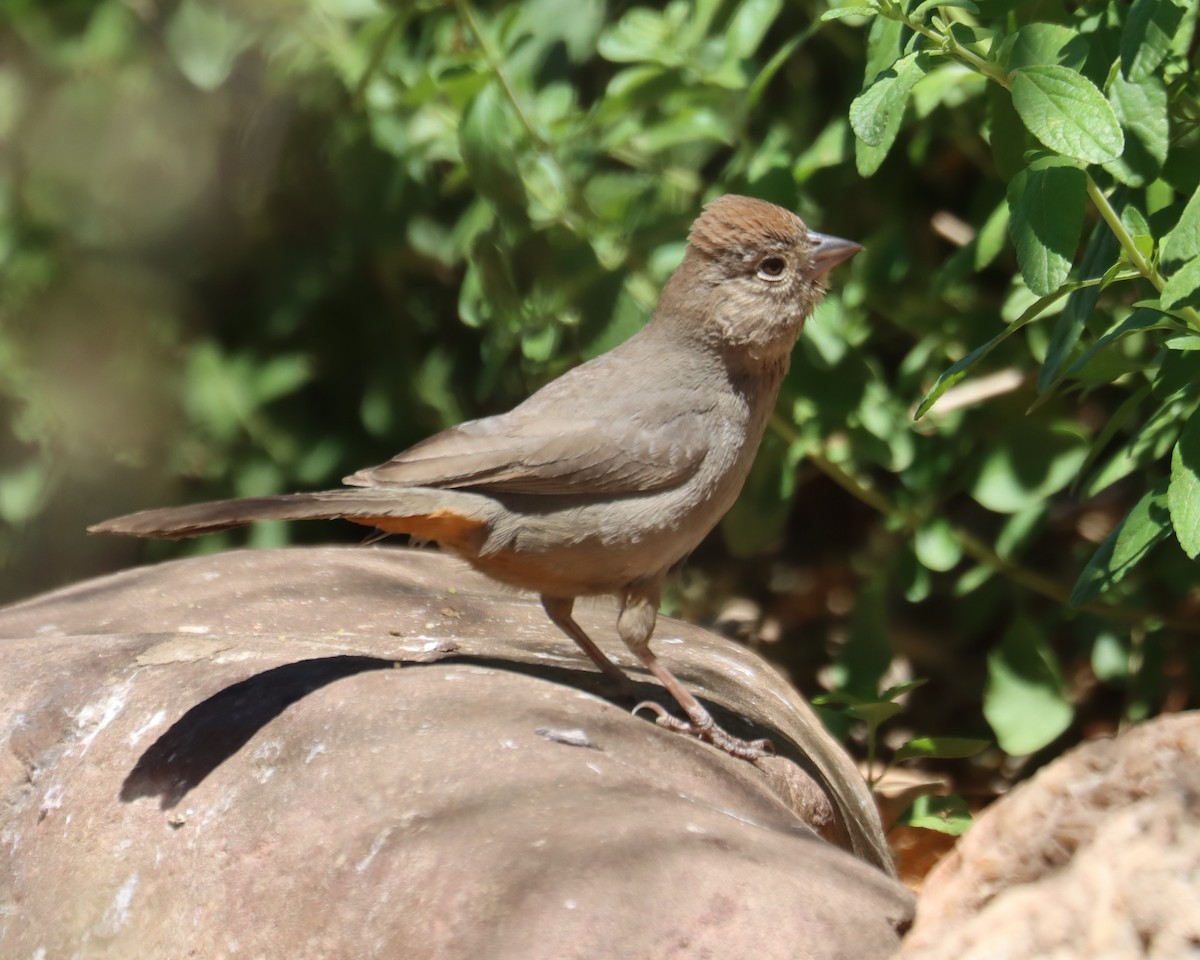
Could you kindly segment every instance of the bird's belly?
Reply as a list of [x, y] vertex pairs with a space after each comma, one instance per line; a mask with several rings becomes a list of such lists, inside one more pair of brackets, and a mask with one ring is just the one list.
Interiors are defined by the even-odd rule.
[[659, 580], [701, 542], [730, 507], [745, 477], [727, 469], [721, 472], [720, 482], [705, 482], [702, 477], [675, 490], [596, 501], [561, 499], [561, 503], [547, 503], [547, 497], [505, 497], [505, 520], [493, 529], [477, 556], [468, 558], [480, 571], [498, 580], [549, 595], [576, 596], [618, 593], [631, 584]]
[[549, 596], [570, 597], [621, 593], [628, 585], [650, 576], [638, 557], [628, 557], [625, 563], [611, 551], [599, 551], [584, 543], [556, 550], [552, 553], [531, 549], [509, 550], [467, 558], [478, 570], [498, 581]]

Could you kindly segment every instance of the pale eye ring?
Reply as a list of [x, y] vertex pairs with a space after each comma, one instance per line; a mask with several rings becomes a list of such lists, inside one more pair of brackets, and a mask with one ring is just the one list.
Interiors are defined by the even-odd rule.
[[777, 282], [783, 279], [786, 273], [787, 263], [781, 256], [768, 256], [759, 263], [756, 273], [758, 278], [770, 282]]

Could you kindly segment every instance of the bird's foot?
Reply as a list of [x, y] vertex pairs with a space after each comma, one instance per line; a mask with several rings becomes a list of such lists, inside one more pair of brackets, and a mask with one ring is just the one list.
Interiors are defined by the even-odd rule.
[[734, 737], [722, 728], [706, 713], [702, 716], [694, 719], [683, 720], [673, 715], [655, 701], [644, 701], [637, 704], [632, 711], [635, 715], [644, 708], [655, 714], [655, 724], [666, 729], [691, 736], [711, 744], [731, 756], [750, 761], [775, 755], [773, 744], [767, 739], [748, 741]]

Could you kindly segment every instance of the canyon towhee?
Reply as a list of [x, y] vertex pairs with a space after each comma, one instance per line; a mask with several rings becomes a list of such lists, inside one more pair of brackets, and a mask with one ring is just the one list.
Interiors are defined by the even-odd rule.
[[712, 201], [693, 225], [684, 259], [669, 281], [648, 325], [613, 350], [572, 369], [505, 414], [472, 421], [439, 433], [381, 465], [352, 474], [343, 489], [220, 501], [138, 512], [94, 525], [90, 531], [167, 538], [190, 537], [256, 521], [340, 518], [385, 531], [436, 541], [490, 577], [538, 593], [547, 614], [608, 676], [626, 683], [624, 673], [597, 647], [571, 616], [576, 597], [613, 594], [621, 601], [617, 627], [620, 638], [677, 701], [687, 720], [677, 719], [652, 702], [659, 724], [692, 734], [742, 758], [761, 757], [770, 744], [738, 740], [717, 726], [707, 711], [658, 660], [649, 647], [665, 578], [707, 535], [734, 502], [750, 470], [804, 321], [821, 297], [827, 272], [862, 249], [855, 243], [809, 231], [797, 215], [762, 200], [730, 195]]

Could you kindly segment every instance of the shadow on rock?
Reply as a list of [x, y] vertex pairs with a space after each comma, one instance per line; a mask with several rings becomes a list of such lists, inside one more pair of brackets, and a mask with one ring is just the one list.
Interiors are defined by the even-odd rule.
[[250, 740], [263, 727], [297, 701], [325, 685], [369, 670], [394, 669], [397, 661], [363, 656], [339, 656], [306, 660], [270, 669], [233, 685], [192, 707], [143, 753], [122, 784], [120, 799], [127, 803], [143, 797], [160, 796], [160, 809], [172, 809], [183, 797]]
[[[234, 755], [265, 726], [298, 700], [329, 684], [366, 671], [397, 668], [402, 662], [374, 657], [346, 655], [302, 660], [270, 669], [228, 687], [191, 708], [162, 734], [141, 756], [122, 784], [120, 799], [126, 803], [145, 797], [160, 797], [160, 809], [171, 809], [219, 766]], [[528, 664], [493, 658], [442, 655], [435, 661], [443, 665], [467, 664], [522, 673], [569, 686], [584, 689], [612, 702], [631, 706], [634, 702], [663, 700], [662, 691], [652, 684], [635, 682], [618, 691], [602, 679], [574, 669]], [[753, 725], [715, 704], [707, 705], [724, 727], [744, 737], [778, 734]], [[806, 758], [785, 742], [776, 740], [781, 752], [814, 774]], [[403, 661], [405, 669], [428, 665], [422, 662]]]

